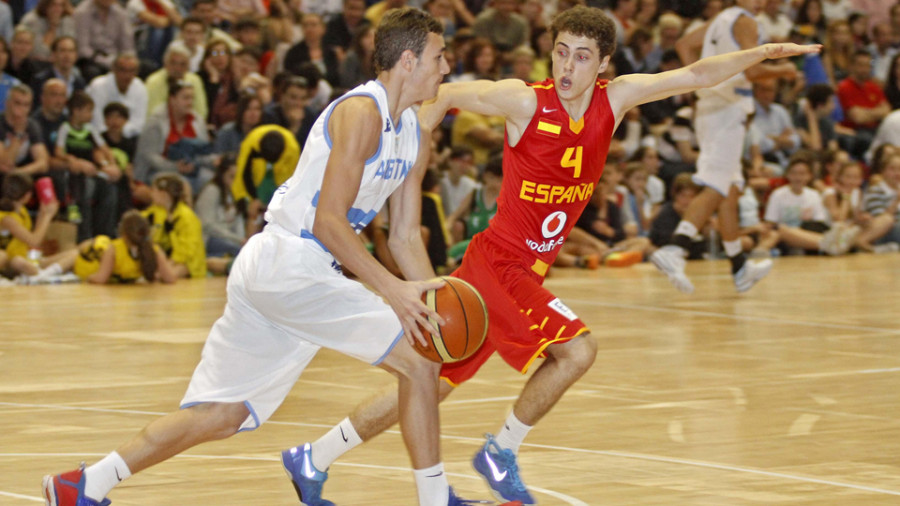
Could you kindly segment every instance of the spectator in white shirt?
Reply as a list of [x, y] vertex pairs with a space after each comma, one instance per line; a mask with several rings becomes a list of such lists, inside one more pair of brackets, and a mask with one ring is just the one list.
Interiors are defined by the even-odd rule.
[[86, 89], [94, 101], [95, 106], [93, 119], [92, 123], [100, 133], [106, 130], [104, 121], [103, 110], [106, 105], [113, 102], [120, 102], [129, 109], [129, 118], [124, 128], [124, 132], [127, 137], [139, 135], [144, 125], [147, 114], [147, 92], [144, 83], [137, 77], [139, 62], [136, 54], [128, 52], [118, 55], [114, 62], [111, 72], [93, 79]]
[[784, 106], [775, 102], [777, 79], [772, 78], [757, 81], [753, 83], [753, 90], [755, 101], [755, 114], [752, 124], [762, 135], [759, 146], [765, 159], [782, 167], [786, 166], [789, 156], [800, 147], [800, 138], [794, 126], [790, 115]]

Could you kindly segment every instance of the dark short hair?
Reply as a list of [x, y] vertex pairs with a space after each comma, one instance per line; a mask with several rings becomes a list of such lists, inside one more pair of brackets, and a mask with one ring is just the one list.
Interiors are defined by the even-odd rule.
[[51, 44], [51, 51], [54, 52], [56, 51], [60, 43], [67, 40], [71, 41], [75, 46], [77, 51], [77, 42], [75, 38], [71, 36], [60, 36], [55, 38]]
[[260, 147], [259, 152], [262, 158], [271, 163], [275, 163], [281, 156], [285, 148], [285, 142], [284, 135], [279, 131], [273, 130], [266, 133], [260, 140]]
[[450, 155], [450, 159], [458, 159], [463, 158], [469, 156], [473, 156], [474, 153], [471, 147], [465, 146], [460, 145], [452, 148]]
[[127, 106], [119, 102], [111, 102], [103, 108], [103, 114], [104, 118], [114, 114], [117, 114], [123, 117], [127, 120], [130, 116], [130, 112]]
[[503, 156], [502, 151], [491, 156], [485, 166], [483, 174], [491, 174], [502, 179], [503, 175]]
[[567, 32], [577, 36], [581, 36], [593, 39], [597, 44], [600, 58], [612, 55], [616, 48], [616, 31], [615, 24], [601, 9], [579, 5], [558, 14], [554, 19], [551, 26], [554, 44], [560, 33]]
[[186, 25], [191, 24], [198, 24], [205, 27], [205, 23], [199, 17], [193, 16], [188, 16], [183, 19], [180, 27], [183, 29]]
[[410, 7], [389, 10], [382, 19], [376, 30], [374, 57], [376, 72], [392, 69], [396, 64], [404, 51], [411, 50], [416, 56], [420, 57], [427, 43], [427, 37], [428, 33], [443, 34], [443, 27], [441, 23], [426, 12]]
[[813, 108], [817, 108], [827, 103], [830, 98], [834, 95], [834, 91], [829, 84], [821, 83], [819, 84], [815, 84], [810, 86], [807, 91], [807, 98], [810, 104]]
[[67, 106], [70, 111], [87, 107], [93, 107], [94, 101], [92, 97], [86, 92], [82, 90], [75, 90], [67, 101]]

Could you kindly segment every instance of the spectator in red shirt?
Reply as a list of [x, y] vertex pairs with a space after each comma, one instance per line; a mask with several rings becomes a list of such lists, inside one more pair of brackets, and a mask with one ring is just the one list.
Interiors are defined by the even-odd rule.
[[839, 83], [837, 93], [842, 107], [845, 112], [845, 118], [842, 125], [855, 130], [856, 134], [852, 141], [852, 145], [844, 146], [855, 159], [860, 159], [871, 143], [877, 128], [882, 119], [890, 112], [890, 107], [882, 90], [872, 78], [872, 57], [866, 50], [859, 50], [854, 55], [850, 70], [850, 75]]

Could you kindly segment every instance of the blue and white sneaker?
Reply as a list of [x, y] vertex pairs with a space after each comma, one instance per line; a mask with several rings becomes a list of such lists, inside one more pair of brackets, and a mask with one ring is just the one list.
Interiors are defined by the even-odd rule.
[[[448, 506], [472, 506], [480, 504], [494, 504], [494, 501], [476, 500], [468, 500], [457, 497], [451, 487], [449, 490]], [[514, 504], [506, 503], [507, 505], [512, 506], [522, 506], [519, 504]]]
[[517, 501], [529, 505], [537, 503], [529, 493], [520, 478], [515, 454], [511, 450], [500, 448], [491, 434], [486, 434], [486, 443], [480, 451], [473, 457], [473, 466], [477, 472], [483, 476], [497, 498], [507, 501]]
[[319, 471], [313, 464], [311, 457], [311, 443], [306, 443], [301, 447], [296, 447], [282, 451], [282, 461], [284, 468], [291, 479], [301, 503], [307, 506], [335, 506], [335, 503], [321, 498], [323, 486], [328, 477], [327, 472]]

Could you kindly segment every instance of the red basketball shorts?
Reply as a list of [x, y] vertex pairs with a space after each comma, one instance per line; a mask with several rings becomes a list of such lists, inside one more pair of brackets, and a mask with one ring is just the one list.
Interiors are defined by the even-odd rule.
[[486, 340], [480, 349], [468, 359], [442, 366], [441, 377], [455, 386], [471, 378], [495, 351], [511, 366], [522, 373], [526, 372], [536, 358], [545, 356], [544, 352], [549, 345], [567, 341], [589, 331], [582, 321], [554, 295], [542, 286], [543, 278], [532, 271], [528, 260], [509, 252], [482, 233], [475, 236], [467, 248], [462, 266], [451, 274], [470, 283], [480, 292], [488, 308], [489, 326]]

